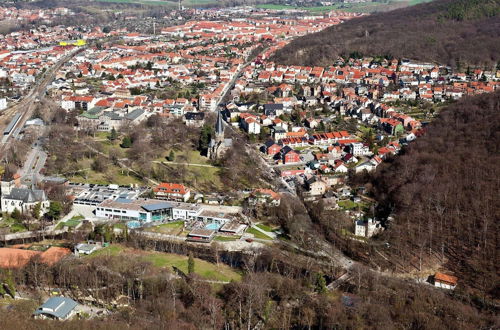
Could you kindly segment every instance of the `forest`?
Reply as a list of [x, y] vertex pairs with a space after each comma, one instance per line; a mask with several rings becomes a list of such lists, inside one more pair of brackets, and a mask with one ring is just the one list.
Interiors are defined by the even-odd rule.
[[390, 242], [391, 248], [387, 250], [394, 267], [412, 268], [419, 270], [436, 264], [456, 274], [462, 284], [478, 297], [498, 299], [499, 289], [498, 283], [499, 266], [498, 262], [499, 234], [497, 221], [500, 217], [499, 191], [500, 163], [500, 92], [462, 99], [441, 111], [438, 118], [429, 125], [424, 136], [404, 150], [403, 154], [383, 164], [369, 183], [380, 206], [379, 212], [394, 215], [394, 221], [386, 223], [387, 229], [381, 240]]
[[500, 12], [500, 0], [436, 0], [431, 2], [392, 11], [370, 15], [328, 28], [320, 32], [296, 39], [285, 47], [276, 52], [273, 59], [278, 63], [298, 65], [332, 65], [339, 57], [382, 56], [389, 58], [407, 58], [444, 64], [460, 69], [465, 69], [468, 65], [485, 67], [490, 69], [499, 61], [500, 47], [500, 20], [498, 16]]
[[[353, 270], [354, 277], [351, 282], [333, 290], [327, 289], [325, 277], [322, 272], [328, 270], [316, 260], [269, 247], [256, 254], [222, 255], [213, 249], [203, 253], [200, 248], [190, 251], [198, 257], [208, 253], [221, 262], [230, 263], [244, 273], [242, 280], [219, 285], [208, 283], [195, 274], [173, 277], [168, 270], [160, 270], [137, 255], [102, 255], [97, 257], [65, 259], [52, 266], [47, 266], [33, 258], [24, 268], [9, 272], [0, 273], [0, 283], [5, 283], [11, 292], [20, 289], [24, 292], [41, 288], [60, 288], [69, 296], [96, 299], [104, 305], [113, 304], [117, 299], [128, 304], [113, 308], [110, 317], [89, 320], [76, 320], [61, 322], [35, 320], [30, 317], [34, 307], [27, 301], [19, 301], [8, 309], [0, 308], [0, 324], [6, 329], [220, 329], [358, 329], [367, 328], [400, 329], [473, 329], [494, 327], [497, 321], [492, 311], [479, 311], [447, 292], [413, 282], [382, 276], [361, 266]], [[183, 245], [141, 241], [132, 235], [123, 244], [133, 247], [148, 248], [168, 252], [186, 250]]]

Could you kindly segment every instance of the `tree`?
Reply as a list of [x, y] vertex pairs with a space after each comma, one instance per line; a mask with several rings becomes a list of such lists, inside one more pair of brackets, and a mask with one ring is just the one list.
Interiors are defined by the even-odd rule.
[[208, 148], [211, 138], [213, 134], [213, 129], [211, 125], [204, 124], [202, 128], [199, 140], [199, 149], [202, 153], [209, 149]]
[[11, 214], [11, 218], [12, 218], [19, 221], [20, 220], [22, 220], [22, 214], [18, 208], [15, 208]]
[[109, 140], [114, 141], [118, 138], [118, 134], [115, 128], [113, 127], [111, 131], [109, 136], [108, 137]]
[[175, 155], [173, 150], [172, 149], [167, 157], [167, 160], [170, 161], [174, 161], [175, 159]]
[[319, 293], [325, 293], [327, 292], [326, 281], [323, 275], [319, 273], [316, 276], [316, 291]]
[[195, 271], [195, 262], [193, 257], [191, 253], [188, 258], [188, 274], [193, 274]]
[[122, 141], [121, 146], [123, 148], [130, 148], [132, 145], [132, 140], [130, 136], [125, 136]]
[[62, 207], [61, 203], [57, 201], [54, 201], [50, 203], [49, 210], [47, 213], [48, 216], [53, 220], [57, 220], [60, 218], [62, 211]]
[[35, 219], [39, 219], [41, 215], [41, 208], [42, 206], [40, 202], [36, 203], [33, 209], [32, 214]]

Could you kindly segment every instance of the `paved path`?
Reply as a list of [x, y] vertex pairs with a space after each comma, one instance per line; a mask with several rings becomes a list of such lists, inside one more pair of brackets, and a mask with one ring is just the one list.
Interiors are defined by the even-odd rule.
[[156, 163], [164, 165], [168, 165], [172, 164], [177, 165], [196, 166], [199, 167], [218, 168], [222, 168], [216, 166], [205, 164], [189, 163], [171, 162], [157, 161], [153, 161], [153, 163]]

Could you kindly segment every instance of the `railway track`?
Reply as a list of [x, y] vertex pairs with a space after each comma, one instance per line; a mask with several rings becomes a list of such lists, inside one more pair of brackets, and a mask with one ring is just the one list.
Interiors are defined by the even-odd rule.
[[20, 101], [16, 104], [2, 112], [2, 118], [8, 118], [10, 121], [16, 114], [20, 113], [21, 117], [7, 135], [4, 136], [0, 145], [0, 157], [7, 151], [14, 132], [18, 129], [24, 127], [25, 123], [32, 115], [36, 107], [36, 100], [41, 101], [45, 95], [46, 86], [54, 79], [56, 72], [60, 69], [62, 65], [68, 61], [85, 48], [80, 48], [65, 56], [57, 62], [41, 76], [41, 77], [33, 86], [27, 95]]

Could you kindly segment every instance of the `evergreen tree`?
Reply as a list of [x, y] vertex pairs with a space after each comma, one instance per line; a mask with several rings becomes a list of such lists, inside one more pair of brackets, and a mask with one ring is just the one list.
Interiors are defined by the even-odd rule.
[[175, 155], [173, 150], [172, 149], [167, 157], [167, 160], [170, 161], [174, 161], [175, 159]]
[[326, 281], [323, 275], [319, 273], [318, 273], [316, 277], [316, 291], [319, 293], [325, 293], [327, 292]]
[[130, 148], [132, 145], [132, 141], [130, 137], [131, 136], [125, 136], [122, 141], [121, 146], [123, 148]]
[[60, 202], [56, 201], [50, 203], [49, 210], [47, 213], [50, 218], [54, 220], [58, 220], [60, 218], [62, 211], [62, 206]]
[[32, 214], [35, 219], [39, 219], [41, 215], [41, 204], [40, 202], [36, 204], [34, 205], [36, 206], [34, 206]]
[[118, 138], [118, 134], [114, 127], [113, 127], [111, 131], [109, 137], [108, 135], [109, 140], [113, 141], [117, 139]]
[[22, 215], [19, 209], [15, 208], [11, 214], [11, 218], [15, 219], [16, 220], [21, 220], [22, 216]]

